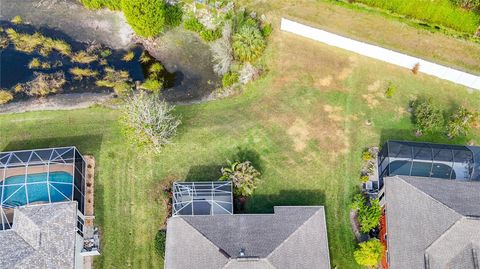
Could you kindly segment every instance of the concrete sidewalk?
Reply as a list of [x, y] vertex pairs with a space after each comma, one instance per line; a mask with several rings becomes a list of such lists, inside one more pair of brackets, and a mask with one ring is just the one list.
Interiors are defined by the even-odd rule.
[[406, 68], [411, 69], [419, 63], [419, 72], [434, 76], [446, 80], [478, 90], [480, 90], [480, 77], [421, 59], [380, 47], [358, 41], [315, 28], [286, 19], [282, 17], [281, 26], [281, 30], [292, 33], [324, 43], [333, 46], [357, 53], [372, 58]]

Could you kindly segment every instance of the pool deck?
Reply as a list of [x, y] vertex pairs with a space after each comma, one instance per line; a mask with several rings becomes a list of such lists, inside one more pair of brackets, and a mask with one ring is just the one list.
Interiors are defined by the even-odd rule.
[[0, 168], [0, 182], [7, 178], [14, 176], [25, 175], [28, 171], [28, 174], [32, 174], [52, 172], [66, 172], [73, 175], [73, 171], [74, 167], [72, 164], [51, 164], [48, 166], [42, 164], [37, 166], [33, 165], [27, 167], [7, 168], [6, 172], [4, 168]]

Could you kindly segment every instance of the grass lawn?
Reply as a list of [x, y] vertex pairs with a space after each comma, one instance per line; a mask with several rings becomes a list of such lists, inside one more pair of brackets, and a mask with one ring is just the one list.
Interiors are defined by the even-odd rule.
[[[270, 73], [249, 85], [244, 93], [239, 96], [203, 104], [177, 107], [176, 111], [184, 121], [174, 142], [157, 155], [147, 150], [130, 146], [123, 138], [117, 111], [99, 107], [69, 111], [35, 112], [0, 116], [0, 150], [11, 150], [68, 145], [77, 145], [82, 153], [95, 155], [97, 162], [97, 173], [95, 195], [96, 222], [102, 233], [102, 256], [95, 258], [95, 268], [163, 268], [162, 259], [155, 254], [153, 247], [155, 234], [162, 226], [166, 211], [161, 199], [161, 183], [168, 179], [210, 180], [218, 178], [219, 167], [237, 155], [246, 153], [254, 159], [263, 173], [262, 181], [247, 205], [248, 212], [272, 212], [273, 205], [325, 205], [326, 209], [330, 251], [333, 268], [358, 268], [353, 259], [353, 252], [356, 246], [350, 226], [348, 205], [357, 190], [362, 151], [368, 146], [376, 145], [388, 139], [404, 139], [454, 143], [479, 142], [480, 130], [475, 130], [470, 137], [451, 141], [440, 133], [415, 138], [408, 110], [409, 101], [416, 96], [431, 96], [447, 111], [461, 104], [473, 109], [480, 107], [480, 92], [469, 92], [464, 87], [423, 75], [413, 75], [410, 71], [359, 56], [286, 33], [274, 31], [264, 62]], [[384, 92], [391, 82], [399, 88], [391, 99], [384, 98]]]
[[358, 2], [390, 11], [399, 14], [427, 22], [445, 26], [453, 29], [473, 35], [480, 25], [480, 14], [467, 10], [461, 8], [453, 4], [451, 0], [434, 0], [430, 1], [418, 0], [356, 0]]
[[402, 20], [395, 19], [390, 16], [372, 9], [360, 8], [333, 0], [299, 0], [295, 1], [285, 0], [268, 1], [248, 0], [237, 0], [242, 4], [252, 8], [260, 13], [266, 13], [268, 18], [278, 24], [281, 17], [285, 17], [319, 28], [362, 41], [381, 46], [459, 69], [480, 75], [480, 44], [448, 36], [440, 32], [432, 32], [428, 30], [409, 26], [412, 22], [408, 19]]

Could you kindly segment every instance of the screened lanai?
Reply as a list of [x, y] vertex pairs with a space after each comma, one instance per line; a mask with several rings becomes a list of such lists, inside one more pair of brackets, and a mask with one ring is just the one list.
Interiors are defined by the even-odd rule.
[[480, 180], [480, 165], [479, 161], [480, 153], [480, 147], [426, 143], [419, 142], [399, 141], [388, 141], [382, 148], [379, 154], [378, 163], [380, 178], [380, 188], [383, 184], [383, 178], [387, 176], [402, 175], [406, 176], [429, 177], [458, 180]]
[[9, 229], [13, 224], [13, 220], [14, 208], [19, 206], [60, 202], [67, 201], [78, 201], [78, 209], [83, 215], [84, 211], [85, 175], [85, 162], [82, 156], [75, 147], [60, 147], [58, 148], [40, 149], [5, 152], [0, 152], [0, 229]]
[[175, 182], [173, 185], [173, 210], [172, 215], [208, 215], [233, 214], [233, 207], [232, 184], [230, 181], [218, 181], [214, 182]]

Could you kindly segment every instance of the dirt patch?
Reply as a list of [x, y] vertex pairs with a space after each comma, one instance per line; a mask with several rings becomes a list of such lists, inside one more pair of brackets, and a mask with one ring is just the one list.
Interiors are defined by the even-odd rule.
[[381, 91], [382, 87], [382, 82], [379, 80], [376, 81], [367, 86], [367, 91], [368, 93], [362, 95], [362, 97], [365, 102], [368, 106], [368, 107], [372, 109], [378, 106], [382, 100], [383, 99], [385, 98], [384, 93]]
[[297, 118], [290, 128], [288, 128], [287, 133], [290, 136], [294, 143], [294, 149], [297, 151], [302, 151], [306, 148], [309, 137], [309, 132], [307, 123], [301, 119]]
[[316, 81], [314, 85], [316, 87], [327, 87], [331, 85], [333, 80], [333, 76], [329, 75], [325, 77]]

